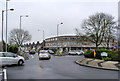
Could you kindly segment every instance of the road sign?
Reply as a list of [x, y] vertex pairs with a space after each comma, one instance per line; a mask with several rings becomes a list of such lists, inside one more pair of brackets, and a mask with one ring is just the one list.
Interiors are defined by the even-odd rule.
[[106, 52], [102, 52], [101, 55], [102, 56], [106, 56], [107, 58], [108, 54]]
[[23, 46], [26, 47], [26, 45]]

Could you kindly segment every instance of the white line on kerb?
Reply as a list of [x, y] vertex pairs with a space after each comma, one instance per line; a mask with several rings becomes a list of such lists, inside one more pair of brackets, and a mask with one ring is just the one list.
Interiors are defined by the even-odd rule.
[[6, 69], [3, 69], [4, 75], [4, 80], [8, 81], [7, 80], [7, 74]]
[[31, 56], [33, 58], [34, 58], [32, 54]]

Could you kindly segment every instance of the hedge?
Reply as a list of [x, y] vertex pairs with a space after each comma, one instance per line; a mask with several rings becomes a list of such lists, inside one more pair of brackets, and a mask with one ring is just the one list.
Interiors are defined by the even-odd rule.
[[90, 50], [85, 53], [84, 54], [85, 57], [90, 58], [103, 59], [101, 56], [101, 55], [102, 52], [106, 52], [108, 54], [107, 58], [104, 58], [104, 60], [109, 60], [116, 61], [120, 60], [119, 55], [120, 57], [119, 53], [120, 55], [120, 51], [116, 52], [104, 49], [97, 49], [96, 52], [96, 57], [94, 57], [94, 51]]
[[8, 52], [17, 53], [18, 51], [18, 47], [16, 46], [9, 46], [8, 48]]

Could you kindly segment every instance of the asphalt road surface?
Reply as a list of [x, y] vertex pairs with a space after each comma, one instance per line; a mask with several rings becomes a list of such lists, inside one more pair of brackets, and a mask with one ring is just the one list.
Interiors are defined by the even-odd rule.
[[118, 79], [118, 71], [105, 70], [101, 69], [92, 68], [83, 66], [81, 66], [75, 63], [76, 60], [84, 58], [83, 56], [52, 56], [50, 60], [39, 60], [37, 54], [35, 55], [30, 55], [30, 59], [25, 61], [25, 62], [24, 66], [9, 66], [7, 67], [7, 71], [8, 79]]

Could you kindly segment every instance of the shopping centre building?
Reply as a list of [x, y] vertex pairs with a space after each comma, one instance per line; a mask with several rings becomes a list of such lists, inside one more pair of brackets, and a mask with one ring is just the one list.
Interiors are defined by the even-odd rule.
[[[45, 39], [45, 44], [44, 48], [47, 49], [57, 49], [58, 48], [64, 51], [65, 50], [69, 50], [67, 51], [71, 50], [84, 49], [94, 49], [96, 47], [95, 43], [93, 43], [87, 40], [86, 37], [82, 36], [81, 37], [77, 36], [59, 36], [57, 37], [53, 37]], [[106, 48], [107, 46], [105, 42], [103, 42], [100, 46], [99, 44], [99, 48]], [[109, 48], [113, 48], [114, 44], [112, 40], [109, 45]]]

